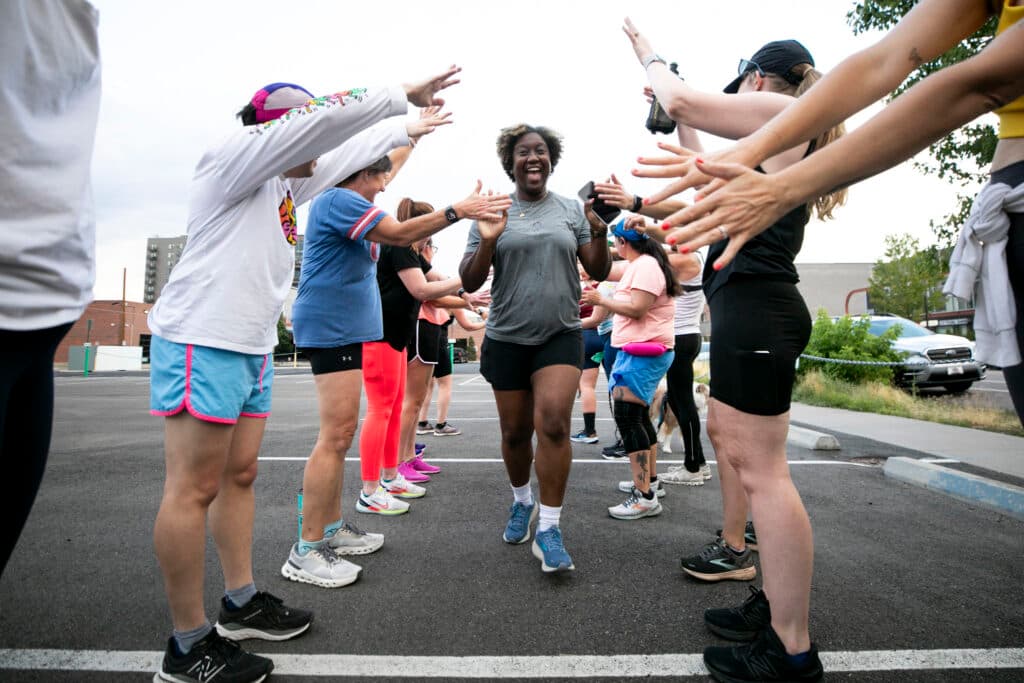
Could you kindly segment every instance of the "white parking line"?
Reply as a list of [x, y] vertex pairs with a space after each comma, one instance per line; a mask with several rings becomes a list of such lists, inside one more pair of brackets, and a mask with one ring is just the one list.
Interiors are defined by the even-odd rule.
[[[876, 468], [879, 466], [867, 463], [843, 461], [817, 460], [790, 460], [789, 465], [802, 465], [846, 466], [866, 468]], [[428, 462], [436, 463], [504, 464], [502, 458], [437, 458], [431, 457]], [[308, 456], [259, 456], [258, 461], [277, 462], [302, 462], [308, 460]], [[572, 465], [585, 464], [620, 465], [626, 460], [590, 459], [577, 459], [573, 458]], [[671, 464], [681, 464], [685, 461], [679, 459], [658, 458], [658, 463], [666, 465]], [[361, 461], [358, 456], [352, 457], [346, 457], [346, 462], [357, 463]], [[959, 462], [954, 460], [929, 460], [929, 462]], [[717, 465], [717, 461], [708, 459], [707, 463]]]
[[[409, 656], [405, 657], [362, 655], [274, 654], [275, 675], [322, 677], [377, 677], [385, 670], [390, 678], [467, 678], [471, 679], [536, 678], [630, 678], [697, 676], [708, 675], [700, 654], [676, 654], [589, 656], [560, 655], [554, 656]], [[1024, 647], [983, 649], [842, 651], [820, 653], [825, 670], [831, 673], [881, 671], [927, 671], [973, 669], [987, 670], [1024, 668]], [[154, 672], [159, 668], [163, 653], [156, 651], [63, 650], [48, 649], [0, 649], [0, 669], [38, 671]]]

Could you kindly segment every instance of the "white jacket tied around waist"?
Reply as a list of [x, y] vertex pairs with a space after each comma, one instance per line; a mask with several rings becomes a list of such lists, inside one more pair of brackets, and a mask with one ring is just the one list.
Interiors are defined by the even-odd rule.
[[1014, 295], [1010, 287], [1005, 254], [1010, 223], [1007, 213], [1024, 213], [1024, 184], [1013, 188], [1006, 184], [989, 182], [981, 191], [974, 201], [971, 213], [961, 232], [950, 261], [950, 274], [943, 288], [944, 293], [967, 299], [974, 295], [976, 307], [974, 325], [976, 337], [976, 356], [980, 361], [1000, 367], [1009, 367], [1021, 363], [1021, 352], [1016, 339], [1016, 309]]

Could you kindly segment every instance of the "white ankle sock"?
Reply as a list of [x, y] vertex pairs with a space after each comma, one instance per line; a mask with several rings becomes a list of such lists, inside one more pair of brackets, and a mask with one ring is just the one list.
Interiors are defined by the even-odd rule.
[[545, 531], [550, 528], [559, 526], [561, 506], [555, 507], [546, 506], [540, 503], [539, 510], [539, 519], [537, 529], [538, 532]]
[[528, 506], [533, 504], [533, 499], [532, 490], [529, 482], [521, 487], [510, 486], [512, 487], [515, 502]]

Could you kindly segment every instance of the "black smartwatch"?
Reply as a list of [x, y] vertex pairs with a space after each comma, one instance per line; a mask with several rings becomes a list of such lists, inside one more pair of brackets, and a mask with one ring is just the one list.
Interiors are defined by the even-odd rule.
[[465, 288], [461, 287], [457, 290], [457, 296], [462, 297], [465, 293]]
[[459, 218], [453, 206], [449, 206], [444, 209], [444, 214], [447, 220], [451, 224], [458, 222]]

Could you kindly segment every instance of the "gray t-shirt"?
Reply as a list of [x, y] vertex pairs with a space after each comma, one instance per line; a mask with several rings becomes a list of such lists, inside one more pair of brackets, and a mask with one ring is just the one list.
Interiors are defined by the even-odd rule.
[[[589, 224], [578, 201], [549, 192], [545, 199], [535, 203], [514, 199], [506, 227], [497, 240], [493, 264], [494, 274], [491, 289], [492, 300], [485, 335], [498, 341], [528, 345], [539, 345], [557, 333], [580, 328], [579, 303], [581, 291], [577, 266], [577, 248], [591, 241]], [[475, 221], [470, 229], [466, 250], [467, 254], [475, 252], [480, 242], [479, 230]]]

